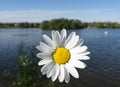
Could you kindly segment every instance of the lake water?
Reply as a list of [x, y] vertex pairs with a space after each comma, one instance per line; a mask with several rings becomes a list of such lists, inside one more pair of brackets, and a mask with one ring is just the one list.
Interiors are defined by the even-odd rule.
[[[68, 32], [76, 31], [79, 36], [84, 39], [84, 45], [87, 45], [89, 49], [88, 49], [91, 53], [90, 55], [91, 59], [87, 61], [83, 61], [87, 64], [87, 66], [84, 70], [78, 69], [79, 71], [80, 78], [78, 79], [71, 78], [71, 84], [75, 86], [73, 87], [120, 87], [120, 29], [84, 29], [80, 30], [69, 30]], [[16, 59], [18, 44], [19, 46], [22, 41], [24, 43], [25, 47], [30, 47], [37, 46], [42, 39], [42, 34], [45, 34], [43, 33], [50, 35], [50, 31], [43, 31], [39, 29], [0, 29], [0, 72], [1, 72], [5, 69], [14, 68], [15, 63]], [[108, 33], [106, 36], [104, 33], [106, 30]]]

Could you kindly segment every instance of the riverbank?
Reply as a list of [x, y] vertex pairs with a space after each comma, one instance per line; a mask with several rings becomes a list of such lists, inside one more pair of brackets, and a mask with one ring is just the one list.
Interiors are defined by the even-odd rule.
[[12, 28], [29, 28], [27, 29], [32, 28], [38, 28], [46, 30], [47, 29], [64, 29], [62, 28], [71, 29], [77, 29], [92, 28], [107, 28], [111, 29], [109, 28], [115, 29], [120, 28], [120, 23], [116, 22], [109, 22], [111, 21], [105, 22], [82, 22], [82, 21], [77, 19], [73, 19], [59, 18], [60, 19], [45, 20], [41, 22], [37, 23], [24, 22], [16, 23], [0, 23], [0, 28], [5, 28], [3, 29]]

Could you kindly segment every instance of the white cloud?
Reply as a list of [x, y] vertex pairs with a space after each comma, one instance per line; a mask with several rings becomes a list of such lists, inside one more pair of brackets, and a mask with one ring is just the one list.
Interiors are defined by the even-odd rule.
[[71, 11], [55, 11], [41, 10], [22, 10], [20, 11], [1, 11], [0, 14], [0, 22], [26, 22], [24, 21], [33, 22], [40, 22], [44, 20], [48, 20], [54, 18], [60, 17], [64, 17], [64, 15], [67, 15], [75, 12]]
[[[85, 9], [80, 9], [82, 10], [26, 10], [10, 11], [0, 11], [0, 22], [40, 22], [44, 20], [48, 20], [56, 18], [63, 18], [61, 17], [68, 18], [79, 19], [83, 21], [120, 21], [120, 20], [117, 19], [120, 17], [120, 16], [116, 14], [120, 14], [120, 13], [117, 13], [119, 12], [112, 9], [93, 9], [89, 10]], [[116, 15], [113, 15], [114, 14]]]

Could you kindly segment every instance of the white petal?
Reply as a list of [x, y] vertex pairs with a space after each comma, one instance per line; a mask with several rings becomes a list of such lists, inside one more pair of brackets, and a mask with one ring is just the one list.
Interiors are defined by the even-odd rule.
[[71, 54], [76, 54], [81, 53], [87, 50], [87, 46], [83, 46], [79, 47], [76, 47], [69, 50]]
[[80, 53], [85, 51], [89, 48], [86, 46], [82, 46], [78, 48], [79, 52]]
[[61, 40], [63, 47], [67, 36], [67, 34], [66, 29], [63, 29], [61, 32]]
[[51, 54], [41, 53], [37, 53], [36, 57], [37, 56], [39, 58], [43, 59], [47, 57], [51, 57]]
[[84, 56], [83, 54], [83, 56], [80, 54], [74, 54], [76, 55], [71, 55], [71, 58], [79, 60], [89, 60], [91, 58], [88, 56]]
[[48, 45], [46, 43], [42, 42], [40, 42], [40, 45], [43, 49], [48, 47]]
[[[41, 72], [45, 72], [45, 74], [46, 74], [49, 67], [51, 63], [50, 61], [49, 63], [44, 65], [41, 69]], [[53, 61], [52, 63], [54, 63]]]
[[79, 54], [80, 56], [84, 56], [90, 54], [90, 52], [86, 51], [84, 52]]
[[40, 42], [40, 45], [36, 46], [37, 49], [43, 53], [48, 54], [46, 55], [50, 54], [48, 55], [52, 54], [53, 51], [54, 50], [45, 43], [44, 42]]
[[58, 38], [60, 42], [61, 40], [61, 36], [59, 32], [57, 31], [56, 30], [57, 38], [57, 40]]
[[65, 42], [65, 47], [69, 49], [70, 44], [71, 46], [71, 41], [74, 40], [75, 34], [77, 33], [73, 32], [68, 36], [68, 37]]
[[42, 75], [44, 75], [48, 72], [42, 72]]
[[79, 78], [79, 76], [78, 72], [73, 66], [68, 63], [66, 63], [65, 67], [67, 70], [73, 77], [78, 78]]
[[39, 65], [43, 65], [53, 61], [51, 58], [46, 58], [42, 60], [37, 64]]
[[37, 57], [42, 59], [42, 58], [46, 56], [44, 53], [37, 53], [36, 57], [37, 55]]
[[63, 29], [61, 32], [61, 39], [64, 40], [62, 39], [66, 38], [67, 34], [66, 29]]
[[75, 67], [83, 69], [86, 67], [86, 64], [78, 60], [72, 59], [68, 62]]
[[39, 51], [44, 52], [44, 48], [42, 47], [40, 46], [42, 45], [39, 45], [36, 47]]
[[74, 47], [78, 41], [79, 40], [79, 36], [77, 35], [68, 43], [67, 47], [68, 45], [69, 49]]
[[50, 48], [46, 43], [42, 42], [40, 42], [41, 49], [44, 50], [41, 52], [50, 53], [51, 53], [52, 49], [50, 49]]
[[47, 78], [50, 78], [50, 72], [54, 66], [56, 64], [52, 62], [49, 66], [48, 70], [47, 71]]
[[61, 44], [61, 39], [60, 35], [58, 31], [52, 31], [52, 39], [55, 45], [55, 47], [57, 47], [61, 45], [60, 42]]
[[63, 81], [65, 77], [65, 70], [63, 65], [60, 65], [60, 74], [58, 80], [59, 78], [59, 82], [63, 82]]
[[75, 45], [74, 47], [77, 47], [82, 45], [84, 41], [82, 40], [84, 39], [79, 39]]
[[52, 40], [51, 41], [51, 37], [50, 39], [47, 35], [43, 35], [43, 39], [49, 46], [53, 46], [54, 44]]
[[59, 64], [56, 64], [55, 68], [54, 69], [54, 75], [52, 77], [52, 81], [55, 81], [57, 78], [59, 74]]
[[65, 70], [65, 82], [68, 83], [69, 83], [70, 79], [70, 77], [69, 73], [66, 68], [64, 68]]
[[53, 74], [54, 76], [54, 69], [56, 64], [54, 62], [53, 66], [54, 67], [50, 69], [52, 70], [50, 70], [48, 75], [47, 76], [48, 78], [52, 76]]
[[42, 51], [40, 46], [36, 46], [36, 48], [40, 51]]

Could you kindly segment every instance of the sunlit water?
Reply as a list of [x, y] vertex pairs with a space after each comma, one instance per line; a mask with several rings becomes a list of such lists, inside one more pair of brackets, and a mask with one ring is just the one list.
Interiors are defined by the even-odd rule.
[[[88, 50], [92, 53], [90, 55], [91, 59], [86, 61], [84, 61], [87, 65], [87, 66], [84, 70], [78, 69], [79, 71], [80, 78], [78, 79], [71, 78], [71, 82], [70, 84], [74, 86], [72, 87], [120, 87], [120, 29], [84, 29], [82, 30], [70, 30], [69, 33], [73, 31], [76, 31], [80, 36], [80, 37], [84, 39], [84, 45], [86, 45], [88, 46]], [[18, 45], [22, 42], [24, 43], [25, 47], [34, 47], [39, 44], [40, 41], [42, 41], [42, 37], [41, 39], [43, 33], [50, 35], [50, 31], [43, 31], [39, 29], [0, 29], [0, 71], [1, 73], [4, 69], [8, 69], [10, 68], [14, 69], [14, 65], [15, 65], [17, 51]], [[104, 33], [107, 32], [107, 34]]]

